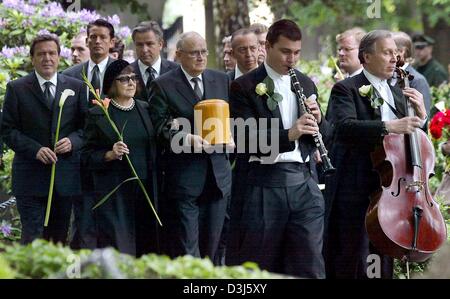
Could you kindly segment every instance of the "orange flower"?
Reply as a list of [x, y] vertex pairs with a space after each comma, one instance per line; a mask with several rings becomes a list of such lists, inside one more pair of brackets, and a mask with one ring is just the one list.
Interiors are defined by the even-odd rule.
[[99, 101], [96, 99], [92, 100], [92, 102], [93, 104], [101, 106], [105, 108], [106, 109], [108, 109], [109, 105], [111, 100], [109, 98], [105, 98], [105, 99]]
[[107, 98], [106, 97], [103, 101], [102, 99], [103, 105], [106, 109], [108, 109], [111, 99]]

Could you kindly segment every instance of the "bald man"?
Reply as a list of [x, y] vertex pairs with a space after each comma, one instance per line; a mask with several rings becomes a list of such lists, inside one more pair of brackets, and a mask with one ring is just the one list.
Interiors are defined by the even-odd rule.
[[[194, 105], [205, 99], [221, 99], [228, 101], [229, 96], [228, 92], [229, 82], [228, 76], [223, 73], [206, 69], [208, 52], [205, 39], [196, 32], [189, 32], [183, 34], [177, 44], [176, 57], [180, 63], [180, 67], [162, 75], [151, 82], [150, 102], [151, 118], [164, 151], [163, 157], [165, 166], [165, 187], [166, 192], [164, 204], [161, 208], [163, 220], [166, 230], [164, 234], [168, 247], [166, 253], [173, 257], [188, 254], [197, 257], [209, 257], [213, 259], [216, 253], [225, 217], [227, 202], [231, 192], [231, 169], [227, 154], [219, 151], [215, 152], [207, 151], [207, 142], [194, 132]], [[178, 121], [183, 124], [182, 128], [175, 125]]]

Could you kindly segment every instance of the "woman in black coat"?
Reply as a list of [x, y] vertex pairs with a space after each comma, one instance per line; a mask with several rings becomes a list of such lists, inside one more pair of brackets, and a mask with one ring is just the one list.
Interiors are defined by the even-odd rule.
[[[124, 180], [133, 176], [124, 154], [128, 154], [138, 175], [144, 184], [155, 208], [157, 201], [155, 158], [156, 154], [155, 133], [149, 116], [148, 103], [133, 99], [137, 88], [137, 77], [129, 63], [123, 60], [115, 60], [106, 69], [102, 88], [111, 100], [108, 109], [109, 114], [119, 130], [123, 132], [123, 143], [119, 140], [101, 108], [97, 106], [90, 109], [87, 119], [85, 131], [85, 143], [82, 155], [84, 161], [92, 172], [96, 197], [100, 200]], [[98, 233], [98, 247], [104, 247], [113, 246], [122, 252], [137, 256], [150, 252], [159, 252], [158, 223], [137, 181], [133, 180], [125, 183], [104, 203], [94, 210]]]

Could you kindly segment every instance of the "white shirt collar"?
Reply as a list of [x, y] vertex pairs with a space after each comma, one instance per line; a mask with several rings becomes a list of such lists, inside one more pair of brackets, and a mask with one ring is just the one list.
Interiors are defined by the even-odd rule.
[[240, 70], [237, 64], [236, 63], [235, 70], [235, 75], [234, 79], [236, 79], [243, 75], [243, 74]]
[[363, 68], [362, 66], [361, 68], [357, 70], [348, 76], [351, 77], [352, 77], [362, 72]]
[[275, 81], [276, 80], [280, 80], [289, 82], [290, 85], [290, 76], [288, 75], [283, 75], [278, 73], [272, 68], [268, 65], [266, 61], [264, 61], [264, 65], [266, 69], [268, 75], [271, 79]]
[[[99, 63], [98, 64], [99, 69], [100, 73], [104, 73], [107, 66], [107, 64], [109, 57], [107, 57]], [[94, 63], [90, 57], [89, 62], [89, 66], [88, 68], [90, 73], [91, 73], [96, 64], [95, 61]]]
[[[161, 68], [161, 64], [162, 60], [160, 55], [158, 58], [151, 66], [156, 72], [157, 77], [160, 73]], [[147, 69], [149, 66], [145, 64], [139, 59], [138, 58], [138, 63], [141, 74], [145, 74]]]
[[[190, 80], [196, 77], [194, 77], [192, 76], [187, 73], [184, 69], [182, 65], [181, 64], [181, 69], [189, 82], [191, 83], [192, 81]], [[201, 83], [202, 81], [202, 74], [200, 74], [200, 75], [195, 78], [198, 78], [199, 78]]]
[[383, 79], [381, 79], [378, 77], [374, 75], [373, 75], [365, 69], [363, 69], [363, 72], [366, 77], [370, 83], [376, 87], [377, 88], [385, 84], [387, 84], [387, 80]]
[[37, 77], [39, 84], [41, 87], [43, 86], [45, 82], [50, 81], [55, 87], [57, 84], [57, 72], [54, 74], [50, 80], [47, 80], [40, 75], [36, 70], [35, 73]]

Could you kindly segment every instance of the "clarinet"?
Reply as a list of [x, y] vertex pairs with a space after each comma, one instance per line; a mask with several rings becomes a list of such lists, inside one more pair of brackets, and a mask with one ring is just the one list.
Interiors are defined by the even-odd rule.
[[[328, 152], [323, 142], [321, 133], [318, 132], [312, 136], [316, 147], [319, 151], [323, 164], [323, 170], [325, 175], [328, 175], [334, 173], [336, 169], [333, 166], [328, 156]], [[291, 78], [291, 82], [295, 93], [299, 102], [300, 115], [303, 115], [304, 113], [308, 113], [312, 115], [310, 108], [306, 104], [306, 99], [307, 99], [299, 82], [294, 69], [290, 68], [288, 72]]]

